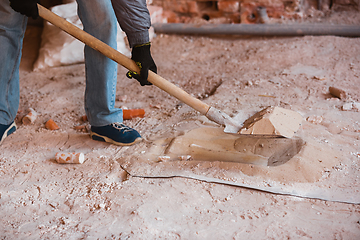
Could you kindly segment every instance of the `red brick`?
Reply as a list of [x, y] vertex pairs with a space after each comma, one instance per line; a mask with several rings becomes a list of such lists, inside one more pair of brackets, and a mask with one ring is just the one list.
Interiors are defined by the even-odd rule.
[[219, 1], [218, 0], [217, 5], [219, 11], [231, 13], [238, 12], [239, 10], [240, 5], [238, 1]]
[[163, 12], [163, 16], [167, 21], [169, 23], [180, 23], [180, 19], [178, 15], [175, 12], [171, 11], [165, 11]]
[[195, 1], [180, 1], [170, 0], [172, 1], [168, 1], [164, 2], [164, 9], [180, 13], [198, 13], [197, 2]]
[[189, 1], [191, 2], [187, 2], [188, 12], [189, 13], [198, 13], [199, 11], [198, 6], [196, 1]]

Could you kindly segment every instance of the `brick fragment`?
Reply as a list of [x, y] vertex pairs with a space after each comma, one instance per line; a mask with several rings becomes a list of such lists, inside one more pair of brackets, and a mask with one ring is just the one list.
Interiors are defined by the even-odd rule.
[[60, 129], [58, 125], [51, 119], [49, 119], [45, 124], [46, 129], [51, 130], [56, 130]]
[[28, 110], [28, 114], [23, 117], [22, 120], [23, 124], [25, 125], [29, 125], [34, 123], [36, 119], [38, 114], [37, 113], [34, 109], [30, 108]]
[[345, 91], [341, 89], [333, 87], [329, 87], [329, 90], [330, 94], [341, 99], [346, 99], [347, 97], [347, 95]]

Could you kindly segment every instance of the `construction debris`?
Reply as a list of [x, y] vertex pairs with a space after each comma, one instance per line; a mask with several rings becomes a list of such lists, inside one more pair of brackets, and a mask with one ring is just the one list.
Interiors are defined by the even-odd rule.
[[271, 106], [262, 110], [254, 115], [244, 122], [244, 126], [240, 129], [238, 133], [241, 134], [269, 135], [277, 135], [289, 138], [291, 138], [299, 128], [303, 119], [301, 115], [297, 112], [286, 109], [279, 107], [275, 107]]
[[340, 99], [346, 99], [347, 97], [347, 95], [345, 91], [341, 89], [333, 87], [329, 87], [329, 90], [330, 94]]
[[58, 152], [57, 154], [56, 152], [55, 158], [58, 163], [66, 163], [81, 164], [83, 163], [85, 158], [84, 159], [84, 154], [80, 152], [81, 153], [72, 153]]
[[49, 119], [45, 124], [45, 128], [49, 130], [56, 130], [60, 129], [58, 125], [51, 119]]
[[346, 111], [351, 111], [353, 110], [359, 112], [360, 110], [360, 103], [356, 102], [348, 102], [344, 104], [341, 108], [341, 110]]
[[28, 125], [33, 124], [36, 119], [38, 114], [34, 109], [30, 108], [28, 110], [28, 114], [23, 117], [22, 122], [24, 125]]
[[145, 110], [143, 109], [123, 109], [123, 120], [128, 120], [138, 117], [143, 118], [145, 114]]

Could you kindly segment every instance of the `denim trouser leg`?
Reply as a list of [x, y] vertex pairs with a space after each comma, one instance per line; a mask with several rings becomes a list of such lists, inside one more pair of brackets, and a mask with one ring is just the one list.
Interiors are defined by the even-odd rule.
[[[104, 126], [116, 122], [122, 122], [122, 110], [114, 107], [115, 103], [115, 99], [117, 78], [117, 63], [95, 50], [85, 45], [86, 88], [85, 93], [85, 110], [89, 121], [92, 126]], [[77, 0], [79, 8], [78, 9], [80, 18], [83, 24], [85, 31], [109, 45], [115, 49], [117, 45], [116, 39], [117, 35], [117, 20], [110, 0]]]
[[8, 125], [15, 119], [19, 105], [19, 67], [21, 58], [22, 46], [25, 30], [26, 30], [27, 18], [19, 13], [13, 11], [8, 0], [0, 0], [0, 124]]

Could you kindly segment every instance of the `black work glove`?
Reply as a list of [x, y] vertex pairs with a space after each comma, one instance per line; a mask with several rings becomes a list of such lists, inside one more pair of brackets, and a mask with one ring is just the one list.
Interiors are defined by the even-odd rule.
[[33, 19], [37, 19], [39, 16], [37, 4], [40, 1], [38, 0], [10, 0], [10, 5], [14, 11], [18, 12], [29, 17], [32, 17]]
[[151, 85], [153, 84], [148, 81], [147, 82], [148, 76], [148, 71], [150, 70], [154, 72], [155, 73], [157, 73], [157, 67], [151, 55], [150, 48], [151, 44], [149, 41], [148, 43], [134, 46], [132, 50], [132, 55], [131, 59], [134, 60], [140, 69], [140, 75], [137, 73], [132, 71], [128, 71], [126, 75], [129, 78], [135, 78], [141, 85], [142, 86], [147, 85]]

